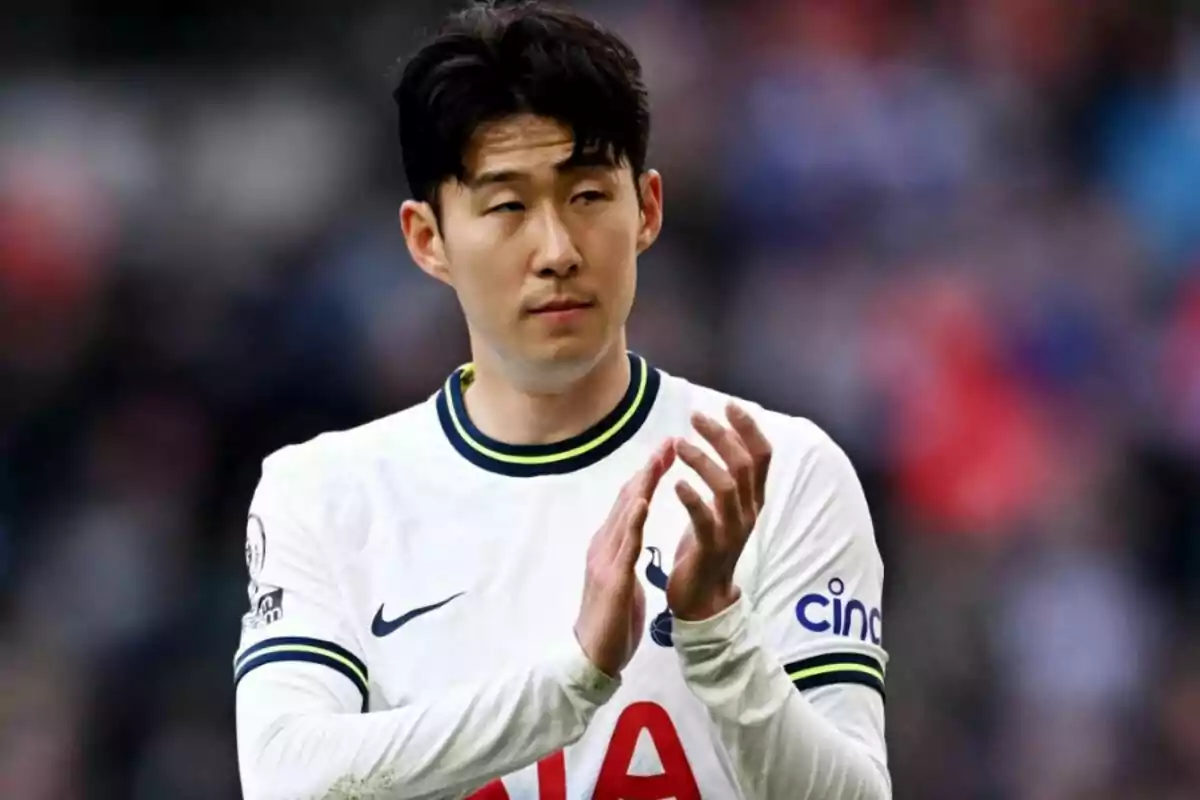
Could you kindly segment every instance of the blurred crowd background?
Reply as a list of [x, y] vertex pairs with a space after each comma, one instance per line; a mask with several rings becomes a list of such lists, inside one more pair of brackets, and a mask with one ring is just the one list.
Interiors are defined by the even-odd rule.
[[[1200, 796], [1200, 21], [1189, 4], [1150, 0], [648, 0], [578, 3], [626, 36], [643, 58], [656, 116], [651, 161], [666, 177], [665, 236], [644, 260], [631, 344], [663, 368], [820, 422], [850, 451], [868, 491], [885, 557], [891, 763], [897, 800], [1179, 800]], [[0, 798], [25, 800], [237, 798], [230, 664], [246, 602], [243, 548], [246, 508], [264, 455], [283, 445], [380, 416], [427, 397], [468, 352], [454, 296], [412, 267], [395, 221], [403, 187], [390, 94], [392, 67], [449, 5], [443, 2], [179, 1], [146, 7], [128, 0], [9, 0], [0, 34]]]

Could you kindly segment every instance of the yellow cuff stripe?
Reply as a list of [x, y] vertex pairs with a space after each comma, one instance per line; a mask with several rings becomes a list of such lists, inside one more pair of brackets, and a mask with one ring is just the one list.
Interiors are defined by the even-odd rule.
[[363, 710], [366, 710], [369, 693], [368, 671], [365, 664], [354, 654], [333, 642], [303, 637], [277, 637], [262, 641], [246, 649], [235, 660], [235, 686], [251, 671], [271, 663], [284, 662], [298, 662], [313, 663], [328, 667], [342, 674], [352, 682], [363, 697]]
[[785, 664], [784, 670], [797, 689], [802, 691], [840, 683], [853, 683], [867, 686], [885, 695], [885, 670], [881, 661], [877, 658], [859, 653], [829, 653]]
[[826, 666], [809, 668], [788, 673], [788, 677], [794, 682], [842, 671], [860, 672], [866, 675], [871, 676], [883, 684], [884, 680], [884, 674], [877, 669], [857, 664], [835, 664]]

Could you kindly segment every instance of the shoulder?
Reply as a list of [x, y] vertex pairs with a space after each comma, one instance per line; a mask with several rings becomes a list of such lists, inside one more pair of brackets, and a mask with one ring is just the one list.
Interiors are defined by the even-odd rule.
[[324, 432], [308, 440], [285, 446], [269, 454], [263, 463], [298, 474], [317, 475], [332, 471], [338, 472], [394, 456], [398, 449], [409, 452], [429, 446], [437, 438], [432, 435], [437, 426], [436, 411], [432, 400], [427, 400], [385, 416], [348, 429]]
[[440, 440], [434, 401], [428, 400], [350, 429], [322, 433], [306, 441], [285, 446], [269, 454], [263, 461], [255, 502], [274, 506], [285, 505], [294, 513], [308, 518], [346, 512], [353, 508], [355, 499], [369, 494], [385, 475], [390, 485], [402, 485], [394, 478], [428, 469], [445, 448]]
[[677, 416], [686, 421], [694, 412], [700, 412], [726, 424], [725, 409], [732, 402], [750, 414], [773, 447], [772, 471], [787, 472], [803, 471], [816, 465], [840, 470], [853, 469], [845, 452], [823, 428], [810, 419], [768, 408], [756, 402], [664, 373], [663, 378], [663, 394]]

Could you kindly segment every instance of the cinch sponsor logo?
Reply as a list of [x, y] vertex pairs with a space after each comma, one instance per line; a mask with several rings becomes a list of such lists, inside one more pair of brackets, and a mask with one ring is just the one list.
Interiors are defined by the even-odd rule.
[[800, 624], [806, 629], [815, 633], [828, 633], [868, 641], [880, 646], [882, 639], [882, 614], [879, 608], [869, 608], [857, 599], [843, 597], [845, 590], [844, 581], [834, 577], [828, 584], [828, 593], [812, 593], [802, 596], [796, 604], [795, 613]]

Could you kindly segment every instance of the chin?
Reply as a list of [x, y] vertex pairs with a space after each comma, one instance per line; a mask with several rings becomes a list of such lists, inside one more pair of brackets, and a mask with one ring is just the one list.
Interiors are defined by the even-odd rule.
[[564, 336], [542, 341], [526, 350], [526, 362], [543, 374], [546, 380], [554, 384], [574, 381], [587, 374], [605, 354], [613, 341], [590, 336]]
[[606, 343], [592, 338], [593, 337], [562, 337], [543, 342], [536, 349], [535, 359], [549, 363], [558, 363], [562, 364], [581, 363], [592, 364], [604, 353]]

